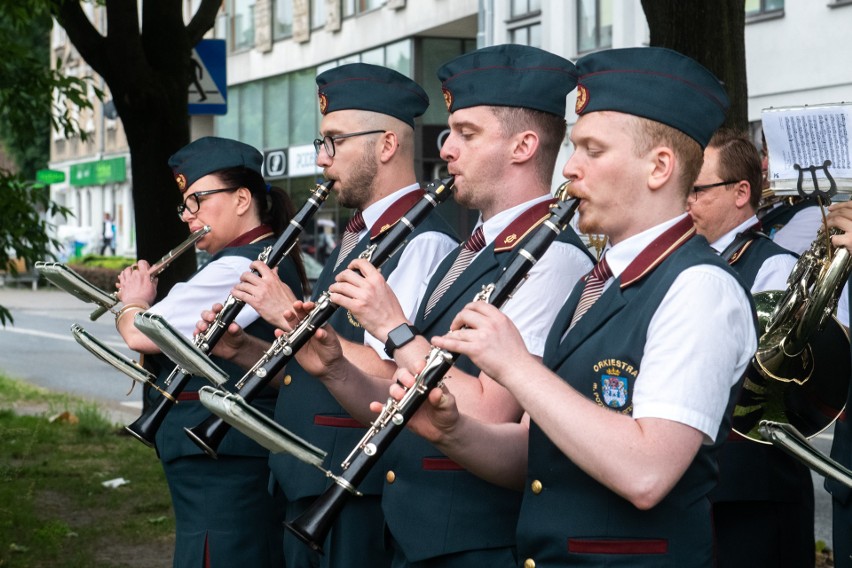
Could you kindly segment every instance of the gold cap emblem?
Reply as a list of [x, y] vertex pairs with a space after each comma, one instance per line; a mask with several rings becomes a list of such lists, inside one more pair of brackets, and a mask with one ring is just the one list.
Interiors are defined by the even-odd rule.
[[448, 111], [450, 112], [453, 101], [453, 96], [451, 92], [446, 88], [442, 88], [442, 91], [445, 103]]
[[177, 174], [175, 178], [177, 184], [179, 189], [182, 193], [186, 190], [187, 185], [187, 181], [185, 176], [183, 175], [185, 174]]
[[321, 114], [325, 115], [327, 110], [328, 102], [327, 96], [323, 92], [318, 93], [319, 101], [319, 109]]
[[575, 107], [575, 111], [578, 115], [582, 112], [588, 103], [589, 98], [587, 89], [582, 85], [578, 85], [577, 90], [577, 97]]

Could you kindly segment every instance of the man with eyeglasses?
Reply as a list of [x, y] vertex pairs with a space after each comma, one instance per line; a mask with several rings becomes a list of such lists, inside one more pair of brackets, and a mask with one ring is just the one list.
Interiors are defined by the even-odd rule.
[[[325, 71], [316, 78], [321, 116], [320, 137], [314, 141], [318, 166], [322, 167], [326, 180], [334, 180], [333, 190], [340, 205], [356, 211], [338, 247], [331, 253], [312, 293], [316, 299], [350, 263], [390, 226], [397, 222], [423, 194], [414, 172], [415, 117], [421, 116], [428, 106], [428, 96], [418, 84], [394, 70], [369, 64], [349, 64]], [[328, 452], [325, 467], [333, 470], [365, 434], [364, 424], [350, 417], [323, 385], [294, 362], [289, 365], [279, 395], [274, 419], [296, 434]], [[389, 565], [390, 558], [384, 547], [384, 522], [380, 505], [382, 482], [379, 471], [359, 487], [363, 494], [338, 519], [319, 555], [289, 533], [283, 539], [287, 566], [347, 567], [356, 565], [378, 567]], [[413, 318], [420, 283], [457, 244], [453, 229], [435, 212], [415, 229], [405, 246], [382, 266], [382, 271], [409, 316]], [[294, 519], [322, 493], [329, 482], [315, 469], [290, 456], [279, 454], [270, 456], [274, 490], [282, 490], [288, 502], [286, 519]], [[232, 294], [255, 308], [262, 317], [280, 328], [289, 328], [282, 315], [297, 297], [275, 280], [262, 261], [251, 265], [259, 274], [245, 273]], [[395, 369], [385, 358], [384, 343], [372, 337], [352, 314], [340, 308], [328, 323], [343, 338], [346, 355], [369, 373], [390, 377]], [[232, 351], [224, 355], [247, 367], [254, 364], [267, 346], [240, 335], [250, 344], [232, 344]]]
[[[557, 155], [565, 135], [566, 96], [575, 86], [575, 67], [570, 61], [541, 49], [519, 45], [499, 45], [479, 49], [449, 61], [437, 70], [449, 116], [449, 133], [440, 151], [455, 179], [455, 201], [480, 213], [480, 220], [466, 243], [448, 255], [423, 286], [416, 316], [405, 314], [379, 272], [360, 260], [330, 288], [332, 302], [352, 311], [373, 335], [387, 339], [386, 350], [402, 368], [417, 369], [431, 349], [429, 338], [446, 332], [455, 314], [487, 285], [496, 281], [520, 244], [548, 214], [554, 200], [550, 192]], [[514, 529], [520, 505], [520, 493], [477, 478], [460, 464], [411, 432], [403, 430], [381, 463], [372, 469], [386, 475], [382, 501], [396, 568], [516, 567]], [[592, 266], [591, 255], [570, 227], [546, 250], [503, 309], [522, 332], [526, 350], [540, 357], [559, 302]], [[495, 424], [517, 423], [523, 413], [516, 399], [464, 356], [443, 378], [467, 411], [478, 419]], [[369, 406], [372, 401], [387, 399], [389, 377], [376, 380], [346, 357], [336, 357], [334, 361], [315, 369], [329, 389], [362, 421], [374, 419]], [[499, 460], [504, 448], [494, 447], [494, 460]], [[310, 351], [302, 348], [296, 358], [310, 356]]]
[[[759, 444], [732, 432], [718, 454], [720, 482], [710, 495], [716, 536], [718, 565], [733, 568], [759, 566], [813, 566], [815, 561], [814, 540], [814, 499], [812, 478], [808, 468], [772, 445]], [[762, 231], [755, 213], [761, 194], [761, 164], [757, 149], [744, 133], [724, 128], [715, 133], [704, 152], [704, 163], [687, 203], [687, 208], [699, 233], [707, 239], [713, 249], [727, 261], [753, 293], [787, 289], [787, 280], [796, 262], [796, 256], [769, 239]]]

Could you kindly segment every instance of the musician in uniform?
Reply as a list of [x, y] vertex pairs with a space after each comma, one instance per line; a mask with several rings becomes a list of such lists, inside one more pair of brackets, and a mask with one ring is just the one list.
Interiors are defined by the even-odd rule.
[[[332, 189], [341, 205], [353, 208], [361, 223], [354, 228], [351, 220], [337, 248], [331, 254], [314, 287], [314, 299], [334, 282], [334, 278], [405, 214], [423, 195], [414, 170], [414, 120], [428, 108], [428, 96], [418, 84], [392, 69], [368, 64], [349, 64], [323, 72], [316, 78], [322, 122], [320, 139], [316, 140], [317, 165], [323, 168], [326, 178], [335, 182]], [[365, 432], [364, 424], [350, 417], [324, 386], [293, 361], [287, 368], [278, 399], [274, 419], [296, 434], [328, 452], [327, 467], [337, 466]], [[323, 556], [311, 550], [288, 531], [283, 544], [288, 566], [350, 567], [355, 563], [373, 567], [388, 566], [391, 558], [384, 544], [384, 522], [380, 502], [382, 479], [378, 471], [359, 488], [364, 494], [342, 513], [323, 546]], [[395, 293], [400, 297], [406, 313], [413, 315], [420, 283], [458, 242], [454, 232], [439, 214], [433, 213], [414, 230], [404, 247], [381, 267]], [[329, 482], [313, 468], [290, 456], [276, 453], [269, 458], [274, 480], [273, 490], [282, 490], [287, 500], [286, 519], [294, 519], [325, 490]], [[288, 328], [282, 314], [299, 296], [274, 283], [262, 263], [253, 263], [260, 276], [247, 273], [232, 293], [258, 310], [262, 316], [279, 327]], [[340, 308], [328, 323], [344, 340], [347, 355], [370, 372], [390, 377], [395, 368], [382, 358], [384, 344], [367, 333], [355, 315]], [[247, 368], [254, 364], [268, 345], [241, 345], [239, 336], [229, 336], [220, 348], [231, 342], [230, 355]]]
[[[163, 316], [175, 328], [191, 339], [199, 311], [218, 301], [223, 301], [252, 261], [283, 231], [294, 211], [284, 190], [267, 186], [261, 175], [262, 153], [250, 146], [231, 139], [204, 137], [184, 147], [168, 159], [183, 199], [177, 213], [193, 232], [208, 224], [212, 230], [197, 242], [197, 247], [213, 255], [211, 261], [184, 283], [176, 284], [163, 299], [155, 304], [156, 279], [152, 282], [146, 260], [124, 270], [118, 277], [119, 297], [124, 304], [117, 316], [116, 327], [131, 349], [151, 356], [162, 371], [157, 380], [160, 387], [174, 366], [145, 335], [133, 326], [133, 315], [146, 310]], [[184, 434], [183, 427], [193, 427], [210, 414], [198, 400], [198, 389], [209, 382], [202, 377], [192, 377], [156, 433], [156, 448], [169, 484], [176, 521], [175, 566], [227, 567], [241, 564], [274, 568], [282, 565], [281, 543], [283, 502], [271, 499], [266, 490], [269, 476], [268, 451], [235, 430], [228, 433], [219, 449], [217, 461], [209, 457]], [[278, 273], [287, 285], [299, 292], [307, 280], [297, 249], [280, 263]], [[243, 309], [236, 320], [251, 334], [271, 340], [274, 328], [260, 319], [253, 309]], [[274, 408], [274, 389], [260, 395], [254, 405], [271, 416]], [[235, 381], [241, 377], [242, 369], [221, 359], [214, 359]], [[152, 404], [160, 394], [148, 391]]]
[[[574, 86], [575, 68], [569, 61], [540, 49], [519, 45], [502, 45], [479, 49], [450, 61], [438, 70], [448, 111], [450, 132], [440, 151], [455, 179], [455, 200], [481, 214], [469, 241], [448, 255], [424, 285], [416, 316], [406, 314], [378, 271], [359, 260], [330, 287], [332, 301], [351, 311], [373, 335], [386, 341], [385, 350], [399, 365], [413, 367], [430, 351], [429, 337], [446, 332], [455, 313], [487, 284], [497, 280], [513, 252], [547, 215], [554, 200], [549, 192], [556, 158], [565, 133], [565, 98]], [[425, 441], [404, 430], [385, 456], [382, 503], [394, 553], [393, 567], [492, 567], [516, 565], [514, 529], [520, 505], [520, 493], [479, 479]], [[570, 227], [554, 241], [507, 304], [506, 312], [523, 332], [524, 348], [539, 358], [555, 313], [550, 309], [548, 298], [565, 296], [592, 264], [591, 256]], [[513, 397], [466, 358], [459, 360], [446, 379], [466, 411], [484, 421], [497, 424], [518, 422], [523, 412]], [[352, 362], [330, 355], [332, 361], [312, 361], [325, 384], [350, 411], [364, 421], [372, 420], [369, 403], [386, 397], [390, 379], [374, 379]], [[312, 350], [302, 348], [296, 358], [312, 358]], [[333, 343], [334, 337], [326, 335], [322, 340]]]
[[[814, 495], [810, 469], [774, 446], [755, 443], [732, 431], [718, 455], [720, 482], [710, 495], [716, 536], [718, 565], [731, 568], [761, 566], [813, 566], [815, 561], [814, 546]], [[706, 238], [722, 259], [727, 261], [753, 293], [787, 289], [787, 279], [796, 264], [796, 257], [767, 237], [755, 215], [761, 192], [761, 172], [758, 152], [746, 135], [723, 127], [713, 135], [704, 153], [704, 163], [686, 205], [698, 233]]]
[[[517, 531], [518, 554], [524, 566], [712, 566], [714, 561], [712, 517], [708, 495], [716, 482], [714, 452], [727, 437], [731, 413], [743, 373], [756, 347], [756, 325], [748, 292], [695, 229], [684, 207], [702, 163], [702, 149], [723, 121], [729, 102], [718, 80], [700, 64], [676, 52], [658, 47], [597, 51], [578, 60], [577, 121], [569, 135], [575, 150], [562, 171], [572, 182], [571, 193], [581, 199], [579, 229], [608, 236], [611, 246], [590, 275], [576, 286], [559, 312], [545, 346], [543, 363], [530, 356], [508, 317], [485, 302], [471, 302], [454, 320], [451, 333], [432, 339], [436, 346], [466, 355], [514, 395], [526, 411], [530, 423], [491, 425], [474, 418], [447, 392], [435, 388], [411, 425], [463, 466], [493, 482], [524, 491]], [[399, 398], [404, 387], [393, 385], [390, 394]], [[398, 377], [406, 387], [413, 381], [401, 371]]]
[[[852, 568], [852, 489], [837, 480], [826, 477], [825, 488], [832, 496], [832, 510], [834, 558], [835, 566], [839, 568]], [[850, 383], [850, 390], [846, 405], [846, 410], [835, 423], [833, 440], [830, 457], [847, 468], [852, 468], [852, 421], [849, 417], [849, 410], [852, 406], [852, 383]], [[852, 254], [852, 200], [830, 205], [827, 218], [828, 226], [842, 230], [844, 234], [832, 236], [832, 243], [837, 247], [844, 247]], [[845, 286], [846, 306], [841, 323], [846, 326], [851, 327], [848, 307], [852, 302], [851, 277]]]

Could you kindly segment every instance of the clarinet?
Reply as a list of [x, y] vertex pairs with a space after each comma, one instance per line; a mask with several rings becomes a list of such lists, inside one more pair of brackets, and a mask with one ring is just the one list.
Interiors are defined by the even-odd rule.
[[[247, 373], [236, 384], [236, 393], [248, 402], [252, 401], [289, 362], [298, 350], [312, 338], [318, 328], [324, 325], [339, 307], [330, 301], [330, 293], [326, 290], [318, 299], [314, 308], [296, 326], [292, 331], [277, 338], [272, 345]], [[436, 206], [448, 198], [452, 192], [453, 176], [441, 180], [436, 180], [427, 185], [425, 193], [393, 227], [386, 232], [378, 242], [371, 245], [359, 258], [367, 260], [379, 269], [404, 243], [417, 224], [423, 221]], [[211, 457], [216, 457], [218, 447], [231, 426], [221, 418], [212, 415], [194, 428], [185, 428], [187, 435]]]
[[[426, 359], [426, 366], [415, 378], [415, 383], [399, 401], [389, 398], [382, 411], [361, 440], [341, 465], [341, 475], [326, 474], [334, 481], [323, 494], [317, 498], [305, 512], [292, 522], [285, 523], [286, 527], [315, 551], [322, 552], [321, 546], [340, 512], [351, 494], [359, 495], [357, 488], [426, 399], [430, 390], [439, 386], [460, 355], [433, 346]], [[525, 280], [528, 272], [559, 234], [567, 227], [579, 204], [579, 199], [567, 197], [567, 187], [570, 182], [565, 182], [558, 189], [559, 200], [552, 208], [550, 217], [538, 226], [523, 246], [512, 257], [497, 280], [486, 286], [475, 296], [474, 301], [486, 301], [499, 308], [506, 302]]]
[[[124, 429], [148, 446], [153, 446], [156, 433], [172, 406], [193, 376], [177, 365], [165, 381], [166, 390], [162, 391], [162, 395], [152, 407], [131, 424]], [[271, 268], [277, 266], [296, 244], [304, 226], [325, 201], [334, 183], [332, 180], [316, 186], [306, 202], [290, 221], [288, 225], [276, 241], [261, 252], [257, 258]], [[195, 346], [204, 353], [208, 353], [225, 334], [229, 325], [234, 321], [245, 305], [243, 301], [238, 300], [229, 294], [223, 308], [205, 332], [197, 335], [195, 339]]]

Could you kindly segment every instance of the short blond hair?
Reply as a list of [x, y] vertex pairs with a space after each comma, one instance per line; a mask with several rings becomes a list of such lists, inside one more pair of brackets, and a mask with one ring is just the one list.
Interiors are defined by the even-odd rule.
[[703, 150], [698, 142], [681, 131], [656, 121], [632, 115], [633, 120], [634, 148], [637, 155], [643, 155], [655, 147], [662, 145], [671, 148], [675, 154], [679, 170], [678, 175], [684, 198], [688, 197], [703, 165]]

